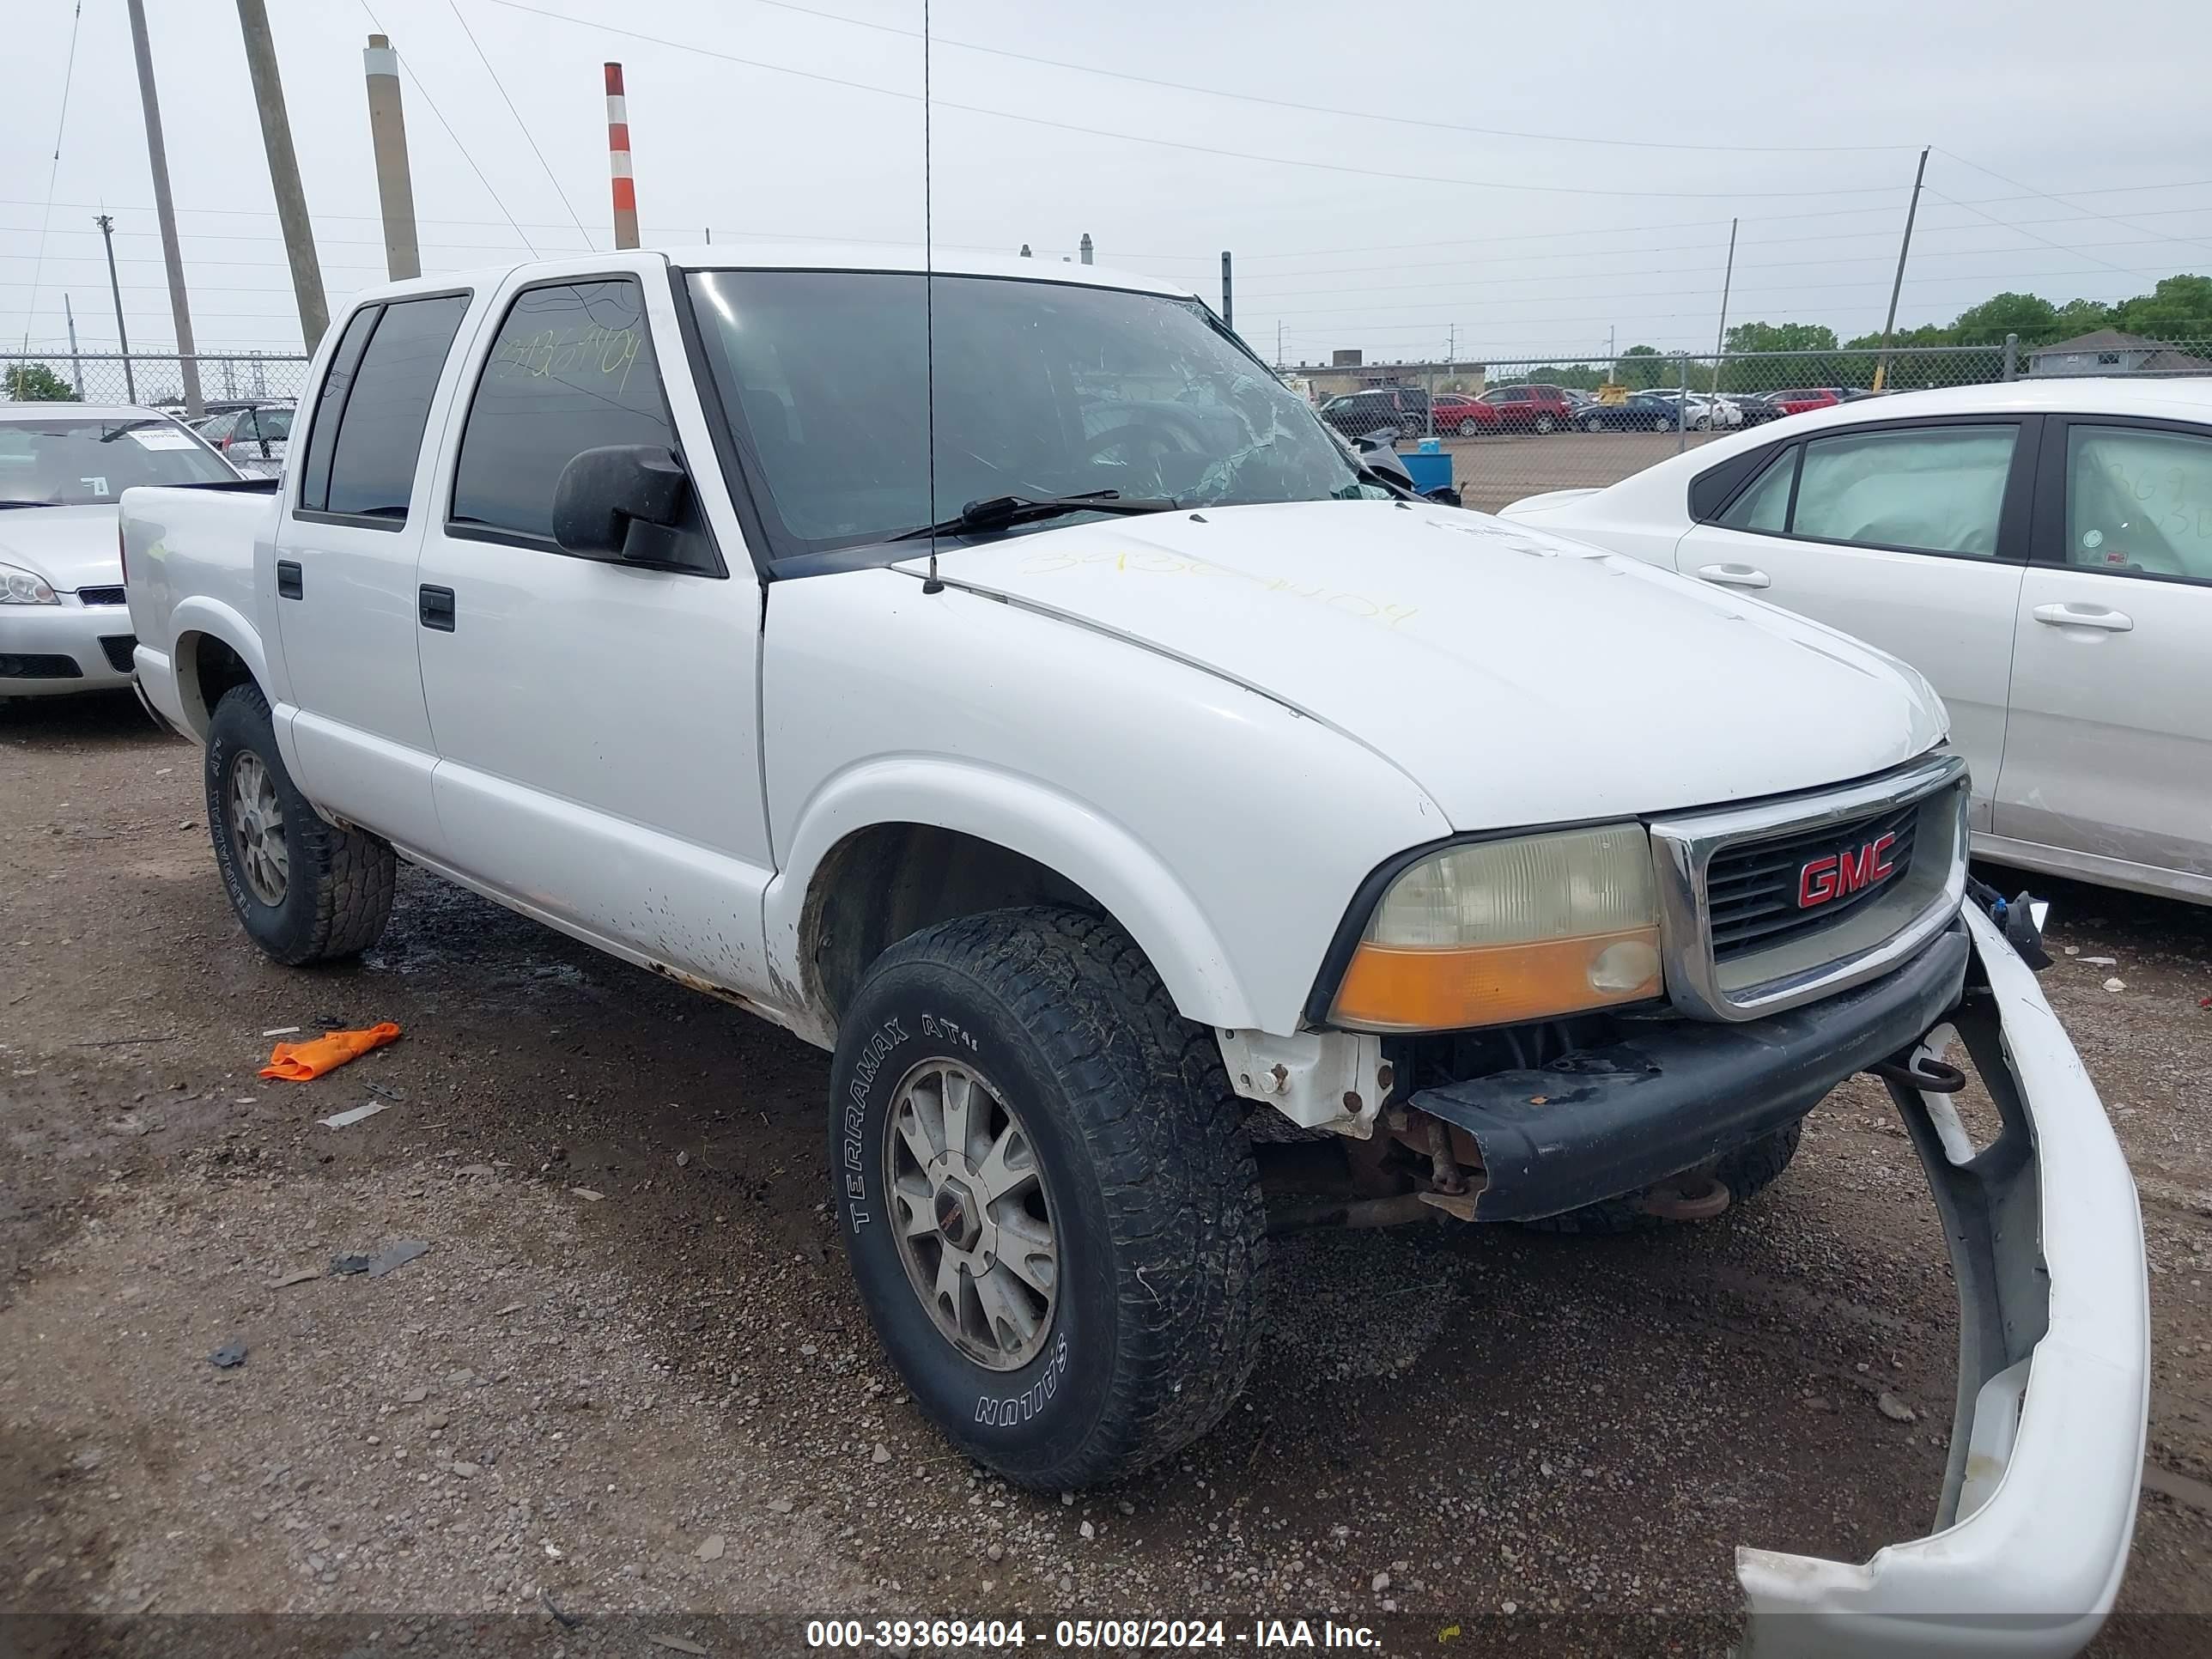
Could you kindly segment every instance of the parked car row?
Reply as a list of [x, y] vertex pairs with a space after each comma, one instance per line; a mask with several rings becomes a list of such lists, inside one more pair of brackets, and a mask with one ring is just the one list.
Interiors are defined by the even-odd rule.
[[1368, 388], [1330, 399], [1321, 407], [1322, 416], [1349, 437], [1362, 436], [1388, 428], [1406, 434], [1433, 431], [1445, 436], [1471, 437], [1504, 432], [1547, 434], [1564, 430], [1674, 430], [1678, 423], [1695, 431], [1731, 430], [1876, 396], [1862, 389], [1830, 386], [1788, 388], [1764, 393], [1732, 392], [1718, 395], [1663, 386], [1638, 391], [1622, 402], [1606, 404], [1585, 391], [1547, 383], [1526, 383], [1493, 387], [1479, 395], [1426, 392], [1424, 388], [1396, 386]]
[[201, 437], [249, 476], [275, 476], [283, 471], [295, 407], [290, 402], [241, 404], [217, 406], [191, 427]]

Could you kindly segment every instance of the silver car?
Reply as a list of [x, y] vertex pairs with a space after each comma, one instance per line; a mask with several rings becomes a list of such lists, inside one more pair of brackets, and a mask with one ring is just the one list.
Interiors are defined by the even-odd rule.
[[53, 403], [0, 405], [0, 699], [70, 694], [127, 686], [134, 680], [134, 649], [118, 539], [118, 502], [123, 489], [136, 485], [235, 482], [242, 474], [171, 416], [147, 409]]

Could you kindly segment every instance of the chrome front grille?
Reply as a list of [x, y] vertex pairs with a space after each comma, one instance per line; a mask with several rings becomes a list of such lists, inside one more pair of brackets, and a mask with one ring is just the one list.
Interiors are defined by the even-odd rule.
[[[1712, 950], [1717, 961], [1724, 962], [1826, 929], [1861, 906], [1875, 900], [1909, 871], [1920, 808], [1915, 804], [1846, 823], [1724, 849], [1714, 857], [1708, 869], [1707, 906]], [[1808, 866], [1850, 855], [1860, 848], [1883, 843], [1886, 875], [1868, 885], [1808, 905], [1803, 873]]]
[[1708, 1019], [1743, 1022], [1797, 1006], [1879, 976], [1901, 963], [1954, 921], [1964, 896], [1967, 775], [1962, 757], [1937, 752], [1884, 776], [1816, 794], [1656, 820], [1650, 825], [1662, 903], [1662, 945], [1668, 995], [1685, 1013]]

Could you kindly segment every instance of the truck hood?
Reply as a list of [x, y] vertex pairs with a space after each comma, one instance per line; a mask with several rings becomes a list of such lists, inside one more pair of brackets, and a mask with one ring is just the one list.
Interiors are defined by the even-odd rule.
[[[943, 580], [1120, 637], [1238, 683], [1337, 729], [1401, 769], [1461, 830], [1656, 812], [1819, 787], [1883, 770], [1929, 750], [1944, 738], [1947, 718], [1927, 683], [1893, 659], [1819, 625], [1637, 562], [1478, 514], [1408, 503], [1366, 501], [1253, 506], [1104, 520], [939, 549]], [[1326, 780], [1284, 778], [1282, 804], [1295, 811], [1299, 790]]]
[[124, 579], [118, 539], [118, 507], [112, 505], [0, 508], [0, 562], [33, 571], [58, 589], [70, 591], [85, 586], [120, 585]]

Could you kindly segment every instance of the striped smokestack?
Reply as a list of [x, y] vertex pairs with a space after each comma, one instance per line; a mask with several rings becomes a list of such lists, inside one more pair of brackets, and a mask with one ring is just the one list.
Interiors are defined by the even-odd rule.
[[639, 231], [622, 65], [611, 62], [604, 65], [607, 108], [615, 247], [635, 248], [639, 246]]

